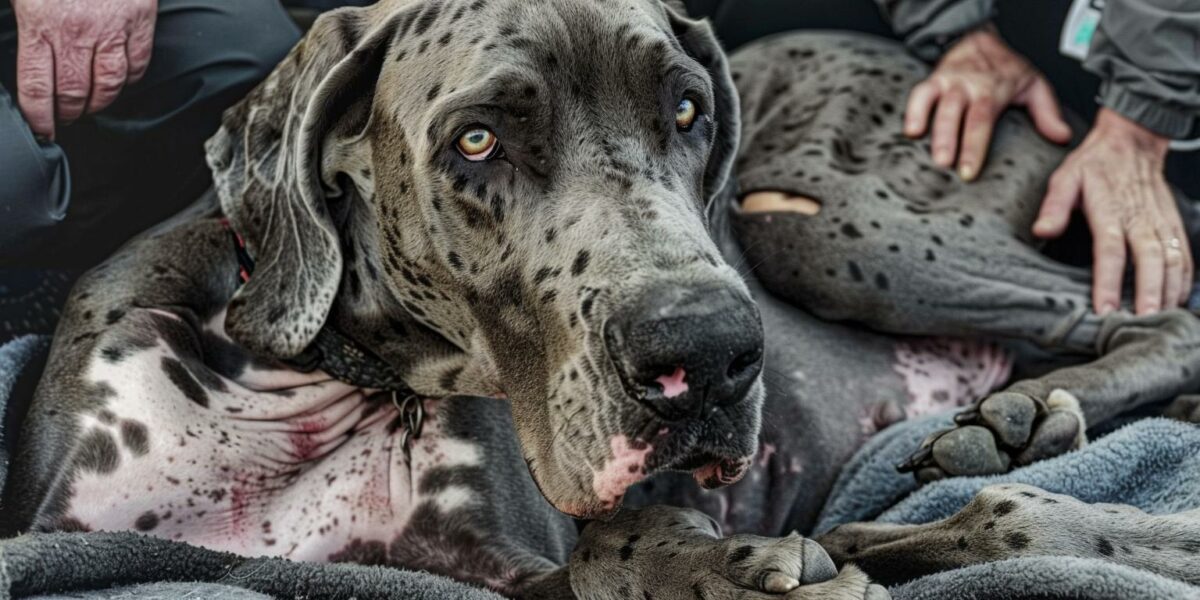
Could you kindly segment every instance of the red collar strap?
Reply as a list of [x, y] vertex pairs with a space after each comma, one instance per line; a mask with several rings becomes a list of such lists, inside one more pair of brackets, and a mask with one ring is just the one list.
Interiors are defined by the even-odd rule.
[[245, 241], [233, 228], [228, 218], [222, 218], [221, 223], [230, 233], [234, 240], [236, 256], [239, 263], [238, 284], [240, 285], [249, 281], [250, 275], [254, 272], [255, 264], [246, 247]]

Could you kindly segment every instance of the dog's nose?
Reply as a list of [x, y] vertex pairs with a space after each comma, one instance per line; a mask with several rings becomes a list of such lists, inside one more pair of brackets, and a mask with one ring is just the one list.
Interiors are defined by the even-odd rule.
[[749, 299], [731, 289], [719, 288], [698, 289], [681, 286], [653, 287], [610, 318], [604, 328], [606, 346], [628, 392], [669, 420], [705, 416], [716, 407], [733, 405], [742, 400], [760, 373], [763, 365], [763, 330], [757, 309]]

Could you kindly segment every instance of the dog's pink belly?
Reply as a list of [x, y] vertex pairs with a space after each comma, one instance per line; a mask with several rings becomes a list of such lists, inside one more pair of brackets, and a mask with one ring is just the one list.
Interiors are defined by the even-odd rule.
[[407, 455], [401, 447], [404, 429], [396, 427], [398, 411], [388, 398], [370, 399], [364, 391], [316, 374], [248, 369], [236, 382], [210, 372], [197, 374], [194, 360], [188, 368], [164, 341], [156, 345], [133, 353], [114, 365], [102, 360], [93, 361], [86, 379], [114, 390], [104, 410], [80, 417], [79, 453], [100, 453], [83, 461], [71, 486], [64, 524], [95, 530], [137, 530], [156, 536], [249, 555], [275, 555], [301, 560], [326, 561], [349, 548], [377, 542], [387, 544], [402, 534], [414, 510], [422, 505], [450, 511], [478, 501], [466, 487], [445, 486], [429, 498], [421, 495], [419, 481], [435, 469], [474, 466], [480, 462], [479, 448], [467, 441], [443, 436], [434, 402], [428, 402], [424, 430]]
[[994, 341], [948, 338], [913, 338], [895, 341], [893, 370], [900, 377], [906, 398], [904, 404], [885, 403], [869, 408], [859, 419], [864, 434], [870, 435], [898, 421], [961, 408], [979, 400], [1008, 381], [1012, 367], [1012, 354]]

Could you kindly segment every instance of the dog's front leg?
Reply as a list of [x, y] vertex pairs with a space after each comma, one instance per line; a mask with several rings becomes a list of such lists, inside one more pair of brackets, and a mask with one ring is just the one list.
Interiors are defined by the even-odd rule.
[[532, 580], [519, 597], [531, 600], [573, 598], [581, 600], [614, 600], [630, 598], [731, 600], [736, 599], [784, 599], [793, 600], [848, 599], [885, 600], [891, 596], [881, 587], [870, 583], [866, 575], [851, 565], [839, 573], [828, 555], [818, 544], [795, 533], [779, 539], [740, 534], [722, 538], [716, 523], [699, 511], [655, 505], [640, 510], [625, 509], [610, 520], [591, 522], [583, 531], [567, 566]]

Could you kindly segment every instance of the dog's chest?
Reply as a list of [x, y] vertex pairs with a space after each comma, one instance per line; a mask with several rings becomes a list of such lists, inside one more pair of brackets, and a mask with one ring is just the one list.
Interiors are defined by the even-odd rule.
[[[121, 331], [109, 332], [83, 376], [87, 383], [109, 390], [103, 410], [78, 416], [79, 429], [70, 467], [74, 474], [59, 527], [81, 527], [94, 530], [139, 530], [152, 535], [250, 555], [276, 555], [303, 560], [335, 560], [349, 548], [391, 543], [400, 537], [417, 511], [453, 512], [480, 501], [466, 486], [423, 486], [426, 479], [452, 477], [457, 470], [477, 468], [481, 461], [481, 448], [470, 441], [447, 436], [435, 402], [427, 401], [423, 432], [404, 450], [405, 427], [398, 408], [387, 395], [373, 395], [318, 373], [304, 374], [278, 367], [245, 366], [236, 378], [219, 375], [185, 345], [160, 338], [136, 347], [122, 344]], [[159, 331], [172, 316], [156, 311], [134, 311], [121, 325]], [[220, 318], [205, 329], [220, 331]]]

